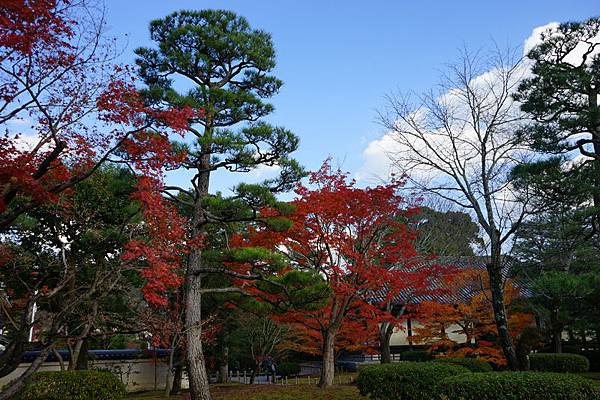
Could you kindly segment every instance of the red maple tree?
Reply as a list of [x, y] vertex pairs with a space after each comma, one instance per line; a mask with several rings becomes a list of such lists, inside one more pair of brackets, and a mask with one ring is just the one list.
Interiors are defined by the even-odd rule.
[[303, 271], [313, 271], [324, 280], [331, 289], [331, 293], [323, 307], [312, 311], [297, 310], [287, 312], [280, 318], [304, 331], [306, 340], [304, 351], [321, 353], [323, 361], [320, 385], [327, 386], [333, 383], [336, 344], [347, 348], [368, 346], [377, 331], [377, 323], [382, 320], [392, 318], [383, 306], [403, 289], [411, 286], [424, 271], [393, 267], [402, 264], [409, 264], [418, 255], [413, 245], [414, 234], [403, 221], [408, 213], [416, 212], [397, 191], [402, 185], [401, 180], [371, 188], [359, 188], [344, 172], [332, 170], [327, 160], [319, 170], [309, 175], [309, 186], [299, 185], [296, 190], [298, 198], [292, 202], [296, 210], [288, 217], [292, 223], [291, 228], [284, 232], [261, 230], [255, 233], [254, 244], [278, 250], [291, 261], [292, 268]]
[[[164, 136], [149, 130], [150, 126], [179, 128], [191, 114], [191, 109], [155, 111], [146, 107], [135, 87], [131, 67], [114, 64], [116, 55], [115, 42], [104, 35], [104, 17], [86, 8], [85, 3], [62, 0], [9, 0], [2, 3], [0, 15], [0, 125], [4, 131], [0, 138], [0, 230], [5, 230], [21, 214], [44, 203], [56, 201], [59, 195], [92, 174], [100, 165], [121, 149], [129, 152], [132, 158], [151, 151], [156, 155], [165, 153], [170, 147]], [[162, 160], [155, 156], [155, 162]]]
[[[136, 197], [142, 206], [146, 235], [129, 243], [123, 258], [126, 263], [137, 253], [143, 260], [141, 275], [146, 279], [144, 294], [150, 305], [166, 305], [165, 293], [181, 284], [180, 260], [186, 249], [185, 226], [172, 205], [168, 204], [160, 194], [165, 169], [174, 166], [183, 156], [171, 148], [167, 135], [187, 125], [188, 118], [200, 112], [188, 108], [155, 110], [146, 106], [136, 88], [131, 68], [115, 64], [115, 42], [104, 34], [104, 16], [86, 7], [86, 3], [66, 0], [6, 0], [0, 6], [0, 122], [3, 132], [0, 138], [0, 232], [8, 229], [19, 216], [43, 204], [67, 199], [74, 185], [89, 177], [104, 163], [112, 159], [130, 164], [140, 177]], [[10, 397], [43, 360], [54, 344], [53, 338], [48, 338], [47, 345], [34, 366], [0, 393], [0, 399]], [[3, 246], [0, 250], [0, 269], [11, 254]], [[30, 307], [35, 303], [35, 296], [46, 295], [39, 291], [22, 300]], [[63, 289], [58, 284], [50, 293]], [[68, 206], [69, 201], [60, 201], [61, 205]]]

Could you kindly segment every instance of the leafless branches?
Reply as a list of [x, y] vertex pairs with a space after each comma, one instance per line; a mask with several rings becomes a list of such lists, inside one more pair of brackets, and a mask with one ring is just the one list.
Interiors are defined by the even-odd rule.
[[513, 187], [510, 173], [513, 167], [526, 160], [530, 155], [515, 136], [515, 131], [527, 121], [512, 97], [526, 70], [521, 62], [512, 51], [503, 52], [498, 50], [485, 59], [480, 54], [463, 51], [458, 62], [449, 66], [437, 89], [421, 95], [399, 93], [387, 96], [388, 109], [380, 114], [380, 121], [398, 145], [396, 149], [388, 154], [396, 169], [409, 175], [412, 188], [437, 197], [470, 211], [487, 234], [501, 232], [500, 243], [504, 243], [514, 232], [519, 223], [529, 211], [521, 192], [518, 196]]

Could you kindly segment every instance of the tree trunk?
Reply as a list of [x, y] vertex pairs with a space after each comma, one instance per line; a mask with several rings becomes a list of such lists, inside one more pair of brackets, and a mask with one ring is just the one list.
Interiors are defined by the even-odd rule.
[[409, 318], [407, 318], [407, 333], [408, 337], [409, 349], [412, 350], [413, 348], [413, 342], [412, 335], [413, 337], [412, 326], [412, 320], [409, 316]]
[[77, 339], [76, 343], [71, 352], [69, 362], [68, 370], [75, 370], [76, 368], [83, 343], [83, 339]]
[[250, 384], [254, 384], [256, 376], [260, 374], [260, 363], [258, 360], [255, 364], [250, 377]]
[[222, 359], [220, 360], [219, 367], [219, 383], [228, 383], [229, 381], [228, 355], [228, 348], [226, 345], [223, 349]]
[[59, 363], [60, 369], [60, 371], [65, 371], [65, 365], [64, 360], [60, 353], [54, 348], [52, 348], [52, 352], [56, 358]]
[[171, 365], [168, 365], [166, 371], [165, 378], [164, 397], [169, 397], [171, 393], [173, 385], [173, 371]]
[[513, 341], [508, 328], [508, 321], [504, 301], [504, 289], [502, 273], [502, 267], [499, 244], [498, 248], [492, 250], [492, 260], [487, 266], [490, 283], [490, 287], [492, 296], [492, 304], [494, 312], [495, 321], [500, 344], [503, 350], [504, 355], [507, 360], [508, 366], [511, 370], [517, 370], [519, 365], [515, 349], [513, 345]]
[[[600, 117], [598, 107], [598, 96], [599, 94], [597, 86], [588, 93], [589, 115], [592, 120], [592, 136], [594, 153], [600, 156]], [[593, 203], [594, 207], [600, 207], [600, 176], [596, 176], [594, 184], [596, 190], [593, 191]], [[600, 158], [594, 159], [595, 164], [600, 163]]]
[[582, 327], [581, 332], [582, 346], [583, 350], [588, 350], [588, 346], [586, 333], [586, 329]]
[[325, 387], [332, 386], [334, 381], [335, 365], [335, 355], [334, 346], [336, 331], [330, 327], [326, 332], [325, 335], [323, 347], [322, 365], [319, 384], [320, 387]]
[[25, 342], [22, 338], [18, 338], [10, 342], [3, 353], [0, 353], [0, 377], [3, 377], [11, 373], [16, 370], [22, 359], [22, 356], [25, 350]]
[[11, 373], [16, 370], [20, 363], [24, 352], [29, 341], [28, 338], [35, 303], [35, 299], [30, 298], [26, 305], [25, 310], [21, 315], [18, 322], [18, 327], [13, 330], [13, 335], [12, 339], [6, 347], [4, 351], [0, 353], [0, 377], [3, 377]]
[[391, 359], [390, 340], [393, 333], [394, 325], [386, 321], [380, 325], [378, 334], [379, 338], [380, 350], [380, 363], [383, 364], [387, 363], [391, 363]]
[[12, 398], [21, 388], [29, 377], [38, 370], [41, 365], [45, 360], [50, 350], [50, 347], [46, 347], [48, 348], [43, 349], [38, 356], [30, 365], [25, 371], [25, 372], [18, 377], [2, 387], [0, 394], [0, 400], [7, 400]]
[[171, 345], [165, 377], [165, 386], [164, 393], [165, 397], [169, 397], [171, 393], [173, 385], [173, 374], [174, 364], [175, 350], [175, 346]]
[[89, 361], [89, 355], [88, 351], [89, 347], [89, 343], [88, 338], [84, 338], [86, 339], [82, 339], [82, 343], [80, 347], [79, 353], [75, 367], [76, 370], [85, 370], [89, 369], [88, 363]]
[[[201, 273], [202, 267], [201, 250], [193, 247], [189, 253], [186, 283], [186, 308], [185, 321], [187, 345], [187, 357], [190, 392], [190, 400], [211, 400], [211, 396], [202, 343], [202, 325], [201, 312], [202, 290], [202, 278]], [[204, 153], [199, 159], [195, 200], [191, 228], [191, 235], [193, 240], [201, 239], [203, 233], [203, 225], [207, 221], [203, 207], [203, 201], [209, 193], [210, 167], [211, 163], [210, 156], [211, 152], [208, 144], [204, 143], [203, 148]], [[204, 136], [208, 138], [211, 134], [211, 129], [206, 126]]]
[[181, 393], [181, 387], [183, 371], [183, 366], [181, 365], [176, 365], [174, 369], [174, 371], [172, 383], [172, 387], [170, 393], [172, 395], [177, 395]]
[[187, 356], [188, 370], [190, 388], [191, 400], [211, 400], [208, 377], [205, 362], [202, 343], [201, 296], [201, 276], [197, 272], [201, 267], [200, 252], [198, 249], [193, 249], [190, 253], [190, 262], [187, 280], [186, 319]]
[[550, 317], [550, 322], [552, 334], [552, 351], [555, 353], [562, 353], [562, 336], [563, 326], [559, 319], [560, 306], [554, 300], [553, 302]]
[[558, 331], [553, 331], [552, 336], [552, 352], [557, 353], [562, 353], [562, 340], [561, 336], [562, 334], [562, 330]]

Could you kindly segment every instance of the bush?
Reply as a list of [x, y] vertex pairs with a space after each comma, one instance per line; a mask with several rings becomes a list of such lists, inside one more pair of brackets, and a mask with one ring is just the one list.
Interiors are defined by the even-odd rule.
[[446, 363], [425, 363], [401, 362], [392, 364], [372, 365], [366, 367], [360, 371], [357, 380], [357, 385], [361, 395], [369, 395], [371, 399], [378, 400], [429, 400], [438, 398], [437, 385], [442, 378], [471, 372], [462, 366]]
[[463, 366], [468, 369], [472, 372], [492, 372], [493, 369], [490, 363], [485, 361], [473, 358], [439, 358], [432, 360], [432, 362], [449, 363]]
[[589, 360], [590, 366], [589, 370], [595, 372], [600, 372], [600, 351], [598, 350], [584, 350], [578, 353], [579, 354], [583, 356], [584, 356]]
[[40, 372], [34, 374], [16, 396], [14, 400], [118, 400], [123, 399], [126, 393], [125, 387], [118, 377], [111, 373], [104, 371], [82, 370], [76, 370], [74, 371]]
[[294, 362], [284, 362], [276, 366], [277, 372], [280, 376], [294, 376], [299, 374], [301, 370], [301, 368], [299, 364]]
[[586, 400], [600, 399], [600, 385], [592, 380], [575, 375], [544, 372], [488, 372], [448, 377], [443, 379], [438, 389], [442, 399], [481, 400]]
[[535, 371], [556, 372], [587, 372], [589, 369], [589, 362], [587, 358], [581, 355], [564, 353], [538, 353], [529, 355], [531, 370]]
[[400, 356], [401, 360], [406, 361], [410, 361], [423, 362], [432, 360], [433, 358], [432, 354], [426, 351], [422, 350], [415, 350], [413, 351], [406, 351], [401, 353]]

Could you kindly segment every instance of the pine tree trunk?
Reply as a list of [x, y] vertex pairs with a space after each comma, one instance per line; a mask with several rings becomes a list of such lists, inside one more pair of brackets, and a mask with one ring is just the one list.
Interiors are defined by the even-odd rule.
[[[201, 308], [202, 296], [202, 277], [201, 273], [202, 267], [201, 250], [197, 248], [190, 250], [186, 283], [186, 310], [185, 321], [187, 345], [187, 358], [190, 392], [190, 400], [211, 400], [208, 376], [203, 352]], [[200, 239], [203, 233], [203, 225], [206, 221], [202, 202], [209, 192], [209, 172], [199, 172], [197, 181], [196, 194], [192, 224], [192, 239]], [[209, 171], [210, 163], [210, 152], [206, 151], [199, 161], [199, 171]], [[205, 135], [210, 133], [208, 127]]]
[[[592, 120], [593, 129], [592, 133], [593, 145], [593, 151], [596, 155], [600, 155], [600, 116], [598, 112], [598, 96], [599, 94], [597, 86], [588, 94], [589, 115]], [[596, 190], [593, 191], [593, 203], [595, 207], [600, 207], [600, 176], [596, 176], [594, 184]], [[600, 158], [594, 159], [595, 164], [600, 163]]]
[[331, 328], [329, 328], [326, 332], [324, 340], [323, 348], [322, 365], [319, 384], [320, 387], [325, 387], [332, 386], [334, 381], [335, 365], [335, 357], [334, 344], [336, 331]]
[[519, 365], [512, 338], [509, 331], [507, 315], [504, 303], [504, 287], [502, 273], [502, 265], [499, 244], [492, 246], [492, 258], [490, 263], [487, 267], [490, 282], [490, 286], [492, 297], [492, 304], [494, 312], [494, 316], [500, 344], [503, 350], [504, 355], [507, 360], [508, 366], [511, 370], [518, 370]]
[[191, 400], [211, 400], [209, 388], [209, 382], [205, 362], [202, 343], [201, 308], [201, 277], [197, 272], [200, 268], [200, 250], [191, 250], [190, 261], [187, 283], [186, 319], [187, 357]]

